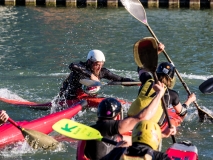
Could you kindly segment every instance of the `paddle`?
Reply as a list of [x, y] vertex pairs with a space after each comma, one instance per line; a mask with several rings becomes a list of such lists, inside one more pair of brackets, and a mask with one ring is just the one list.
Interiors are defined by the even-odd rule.
[[102, 137], [99, 131], [93, 128], [80, 123], [74, 121], [69, 119], [63, 119], [57, 122], [52, 126], [53, 130], [54, 130], [59, 133], [68, 137], [79, 140], [94, 140], [103, 141], [107, 143], [114, 144], [112, 145], [117, 145], [117, 142], [106, 138]]
[[[136, 64], [140, 67], [144, 68], [148, 71], [152, 73], [152, 74], [154, 78], [156, 84], [158, 80], [156, 73], [157, 66], [158, 62], [158, 56], [157, 49], [158, 51], [158, 46], [155, 39], [152, 37], [147, 37], [143, 39], [142, 39], [135, 43], [134, 48], [134, 56]], [[168, 125], [170, 129], [172, 127], [169, 116], [167, 111], [166, 104], [163, 96], [162, 99], [162, 103], [163, 109], [166, 115], [167, 121], [168, 119]], [[173, 143], [177, 143], [176, 142], [174, 135], [172, 135], [172, 136]]]
[[53, 138], [52, 137], [40, 132], [34, 130], [28, 129], [23, 128], [16, 123], [15, 121], [10, 118], [9, 117], [8, 121], [20, 130], [25, 138], [25, 139], [30, 146], [35, 149], [42, 148], [46, 150], [52, 150], [56, 148], [59, 142], [57, 141]]
[[114, 82], [114, 81], [106, 83], [101, 82], [93, 80], [85, 79], [81, 79], [79, 82], [84, 85], [90, 87], [94, 86], [98, 86], [113, 85], [126, 85], [130, 86], [130, 85], [132, 86], [137, 85], [141, 85], [141, 82]]
[[[158, 39], [150, 27], [147, 21], [146, 13], [144, 8], [140, 1], [138, 0], [121, 0], [122, 3], [126, 10], [134, 17], [145, 25], [148, 29], [154, 38], [156, 39], [157, 43], [160, 43]], [[200, 121], [204, 121], [206, 115], [208, 119], [213, 120], [213, 116], [209, 114], [199, 107], [196, 101], [193, 102], [196, 107], [197, 111], [198, 109], [198, 113], [200, 120]], [[184, 82], [177, 69], [175, 67], [175, 71], [178, 77], [188, 94], [189, 96], [191, 93], [188, 87], [185, 82]], [[163, 52], [169, 62], [173, 64], [173, 63], [168, 55], [165, 50]]]
[[213, 91], [213, 78], [210, 78], [208, 79], [202, 83], [200, 84], [199, 89], [202, 93], [207, 94], [211, 94]]

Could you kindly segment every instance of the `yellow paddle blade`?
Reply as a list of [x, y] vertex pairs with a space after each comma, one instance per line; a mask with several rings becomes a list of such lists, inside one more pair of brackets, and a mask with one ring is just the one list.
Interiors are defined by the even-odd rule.
[[98, 130], [95, 129], [80, 123], [74, 121], [69, 119], [63, 119], [57, 122], [52, 126], [53, 130], [54, 130], [59, 133], [68, 137], [79, 140], [99, 140], [101, 141], [102, 137], [103, 138]]

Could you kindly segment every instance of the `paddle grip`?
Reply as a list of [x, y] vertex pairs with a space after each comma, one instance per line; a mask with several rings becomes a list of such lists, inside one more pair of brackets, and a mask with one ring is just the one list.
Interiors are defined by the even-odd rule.
[[116, 141], [105, 138], [102, 138], [101, 141], [114, 145], [117, 145], [118, 141], [117, 143]]

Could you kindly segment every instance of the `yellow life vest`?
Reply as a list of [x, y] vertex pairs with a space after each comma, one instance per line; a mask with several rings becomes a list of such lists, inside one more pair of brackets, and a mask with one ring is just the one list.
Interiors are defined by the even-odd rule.
[[152, 156], [148, 154], [146, 154], [142, 157], [134, 156], [129, 156], [125, 154], [122, 154], [122, 155], [119, 160], [152, 160]]
[[[149, 105], [152, 100], [155, 96], [156, 94], [153, 88], [154, 79], [150, 79], [146, 81], [146, 82], [143, 86], [138, 96], [134, 102], [131, 105], [128, 111], [128, 116], [134, 116], [140, 112], [143, 109]], [[158, 106], [156, 113], [150, 120], [151, 120], [161, 125], [163, 120], [164, 120], [165, 115], [162, 107], [162, 103], [161, 102]]]

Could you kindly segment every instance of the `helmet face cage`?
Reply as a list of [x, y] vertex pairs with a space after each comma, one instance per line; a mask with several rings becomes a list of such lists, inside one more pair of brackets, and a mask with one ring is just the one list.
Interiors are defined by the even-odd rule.
[[98, 108], [97, 114], [98, 118], [102, 118], [111, 119], [115, 117], [116, 115], [117, 117], [117, 114], [121, 112], [122, 106], [120, 102], [113, 98], [107, 98], [103, 100], [102, 100], [99, 105]]
[[156, 72], [159, 74], [165, 74], [166, 75], [172, 80], [174, 76], [175, 68], [171, 63], [167, 62], [162, 62], [164, 63], [161, 63], [158, 67]]

